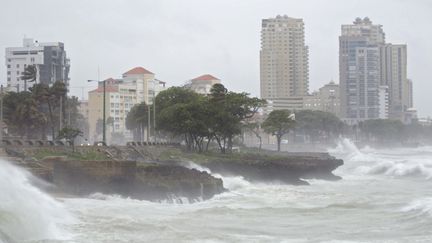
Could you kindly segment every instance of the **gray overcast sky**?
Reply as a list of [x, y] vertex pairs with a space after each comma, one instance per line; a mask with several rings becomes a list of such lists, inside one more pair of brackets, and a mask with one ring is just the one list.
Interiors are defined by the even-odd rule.
[[[259, 96], [259, 65], [260, 27], [261, 19], [285, 14], [291, 17], [301, 18], [305, 21], [306, 43], [310, 49], [310, 86], [313, 91], [332, 79], [338, 82], [338, 37], [340, 33], [340, 25], [350, 23], [358, 16], [363, 17], [368, 16], [374, 23], [383, 25], [387, 42], [396, 43], [406, 43], [408, 47], [408, 74], [414, 83], [414, 102], [420, 116], [432, 116], [431, 78], [430, 72], [432, 61], [432, 1], [428, 0], [244, 0], [160, 0], [156, 1], [136, 0], [73, 0], [68, 1], [56, 0], [0, 0], [0, 54], [4, 58], [5, 47], [20, 46], [25, 35], [41, 42], [61, 41], [65, 43], [67, 53], [71, 60], [71, 92], [81, 98], [82, 88], [90, 89], [86, 79], [97, 79], [98, 65], [100, 69], [100, 78], [120, 77], [122, 73], [135, 66], [142, 66], [155, 73], [157, 78], [168, 82], [168, 85], [179, 85], [192, 78], [205, 73], [209, 73], [219, 77], [230, 90], [243, 91]], [[6, 78], [5, 59], [0, 60], [0, 80], [3, 84]]]

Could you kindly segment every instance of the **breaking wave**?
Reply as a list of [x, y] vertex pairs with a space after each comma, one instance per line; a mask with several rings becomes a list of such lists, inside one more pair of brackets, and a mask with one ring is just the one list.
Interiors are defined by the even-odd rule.
[[27, 172], [10, 164], [6, 161], [0, 160], [0, 190], [1, 194], [0, 205], [0, 242], [7, 243], [22, 242], [52, 239], [60, 239], [69, 238], [68, 233], [61, 227], [73, 220], [67, 211], [63, 208], [62, 204], [32, 185], [31, 182], [32, 176]]
[[432, 161], [428, 158], [424, 158], [418, 151], [427, 152], [428, 147], [418, 148], [411, 148], [399, 149], [397, 155], [387, 156], [380, 151], [367, 146], [362, 149], [358, 149], [356, 145], [350, 140], [345, 138], [340, 140], [336, 148], [330, 149], [328, 150], [331, 154], [344, 159], [345, 164], [343, 169], [345, 173], [351, 173], [359, 175], [380, 175], [398, 177], [419, 177], [427, 180], [432, 178]]
[[415, 200], [410, 203], [410, 204], [403, 208], [402, 209], [403, 212], [412, 212], [419, 216], [426, 215], [432, 217], [432, 198], [424, 198], [416, 200]]

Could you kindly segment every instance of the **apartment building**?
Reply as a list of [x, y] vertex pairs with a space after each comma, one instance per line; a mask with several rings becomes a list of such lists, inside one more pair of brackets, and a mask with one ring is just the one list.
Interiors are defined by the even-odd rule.
[[24, 38], [22, 47], [10, 47], [6, 48], [6, 55], [5, 55], [7, 71], [7, 86], [9, 91], [24, 91], [33, 86], [35, 82], [28, 82], [21, 79], [22, 74], [27, 66], [31, 65], [35, 65], [37, 69], [36, 83], [44, 83], [49, 85], [57, 81], [61, 81], [69, 85], [69, 79], [70, 61], [67, 57], [63, 42], [39, 42], [29, 38]]
[[103, 82], [106, 82], [106, 92], [105, 101], [106, 107], [105, 109], [107, 121], [111, 121], [106, 126], [107, 141], [110, 143], [112, 134], [120, 133], [124, 136], [126, 140], [132, 140], [132, 133], [126, 129], [126, 116], [134, 105], [144, 102], [149, 105], [153, 104], [154, 99], [160, 91], [164, 90], [166, 83], [162, 81], [155, 79], [155, 74], [141, 67], [136, 67], [124, 73], [121, 79], [110, 78], [98, 83], [98, 88], [89, 92], [88, 108], [89, 112], [89, 132], [91, 141], [99, 141], [102, 137], [101, 133], [97, 133], [97, 122], [103, 118]]
[[339, 66], [341, 93], [341, 115], [343, 119], [350, 124], [355, 124], [362, 120], [373, 119], [398, 119], [409, 124], [410, 120], [406, 117], [412, 117], [412, 112], [407, 111], [412, 107], [412, 84], [407, 77], [407, 45], [385, 43], [385, 35], [381, 25], [373, 24], [369, 18], [357, 18], [351, 25], [342, 25], [341, 32], [339, 39]]
[[205, 74], [190, 80], [185, 86], [186, 87], [200, 94], [206, 95], [210, 94], [211, 87], [215, 84], [220, 84], [221, 80], [209, 74]]
[[304, 97], [303, 109], [310, 110], [317, 110], [332, 113], [340, 118], [340, 102], [339, 85], [334, 82], [335, 81], [331, 81], [319, 89], [318, 91], [312, 92], [312, 94]]
[[268, 100], [270, 105], [271, 103], [275, 109], [282, 109], [286, 107], [297, 107], [299, 100], [308, 93], [309, 83], [308, 48], [305, 44], [305, 36], [303, 20], [289, 17], [285, 15], [283, 16], [278, 15], [276, 18], [262, 19], [260, 61], [260, 86], [261, 98]]

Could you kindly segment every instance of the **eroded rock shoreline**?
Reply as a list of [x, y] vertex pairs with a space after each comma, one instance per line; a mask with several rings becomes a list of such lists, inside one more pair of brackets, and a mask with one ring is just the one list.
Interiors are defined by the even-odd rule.
[[[80, 160], [59, 156], [46, 157], [42, 159], [33, 158], [39, 153], [41, 148], [27, 147], [15, 148], [6, 150], [17, 164], [27, 168], [34, 174], [54, 184], [56, 191], [78, 196], [87, 196], [94, 193], [117, 194], [126, 197], [154, 201], [161, 201], [176, 198], [187, 198], [191, 200], [205, 200], [225, 191], [222, 180], [206, 172], [184, 167], [185, 162], [197, 164], [223, 176], [243, 176], [247, 181], [274, 182], [296, 185], [305, 185], [309, 184], [303, 179], [313, 179], [335, 180], [342, 179], [331, 172], [344, 162], [325, 153], [279, 153], [269, 152], [261, 154], [255, 153], [247, 153], [223, 155], [219, 154], [193, 154], [182, 151], [180, 147], [172, 146], [163, 146], [141, 147], [123, 146], [125, 147], [84, 147], [78, 148], [78, 153], [84, 153], [95, 150], [107, 156], [105, 160]], [[67, 147], [51, 148], [58, 154], [67, 153]]]

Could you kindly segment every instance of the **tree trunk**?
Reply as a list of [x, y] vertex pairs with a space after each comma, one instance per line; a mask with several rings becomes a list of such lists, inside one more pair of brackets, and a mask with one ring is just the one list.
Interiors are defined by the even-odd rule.
[[262, 140], [261, 136], [258, 136], [259, 140], [259, 151], [261, 151], [262, 147]]
[[232, 140], [232, 136], [230, 136], [228, 137], [227, 146], [227, 150], [230, 154], [232, 151], [233, 144]]
[[48, 104], [50, 119], [51, 126], [52, 140], [56, 139], [55, 138], [55, 128], [53, 115], [51, 103], [49, 101], [47, 102]]
[[282, 135], [278, 135], [280, 134], [276, 135], [277, 139], [277, 151], [280, 152], [281, 145], [281, 141]]
[[221, 152], [224, 153], [223, 151], [224, 151], [220, 138], [216, 136], [216, 138], [215, 136], [218, 145]]
[[209, 139], [208, 140], [206, 146], [206, 151], [208, 151], [209, 145], [212, 139], [212, 136], [211, 136], [207, 138]]

